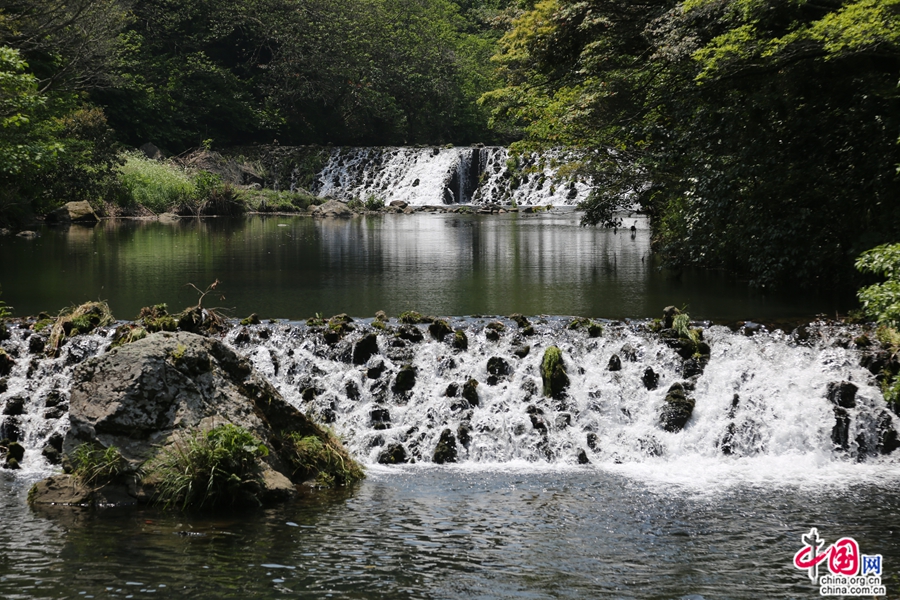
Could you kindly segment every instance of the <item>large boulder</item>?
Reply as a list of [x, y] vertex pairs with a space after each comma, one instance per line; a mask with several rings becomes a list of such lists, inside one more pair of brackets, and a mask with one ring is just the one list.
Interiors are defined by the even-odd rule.
[[[284, 400], [277, 390], [253, 370], [249, 362], [219, 341], [187, 332], [159, 332], [87, 361], [74, 370], [69, 407], [70, 428], [63, 441], [63, 453], [70, 461], [83, 444], [102, 449], [116, 448], [125, 462], [122, 472], [133, 474], [124, 489], [138, 502], [152, 498], [154, 481], [146, 466], [162, 452], [187, 436], [228, 424], [244, 428], [267, 447], [267, 455], [258, 457], [260, 477], [259, 499], [264, 502], [288, 499], [296, 493], [295, 485], [319, 474], [298, 468], [294, 457], [287, 453], [289, 435], [318, 438], [326, 446], [335, 447], [336, 440]], [[53, 486], [37, 485], [31, 498], [34, 503], [58, 502], [59, 481], [53, 481]], [[335, 448], [348, 460], [352, 461], [342, 448]]]
[[311, 214], [316, 217], [349, 217], [354, 215], [353, 211], [344, 203], [337, 200], [330, 200], [312, 209]]
[[72, 201], [45, 216], [48, 223], [84, 223], [89, 224], [99, 222], [99, 219], [89, 203], [86, 201]]

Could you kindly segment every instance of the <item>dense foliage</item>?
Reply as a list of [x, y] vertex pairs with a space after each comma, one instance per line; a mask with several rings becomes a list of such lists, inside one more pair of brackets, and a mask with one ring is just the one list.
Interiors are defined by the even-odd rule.
[[879, 246], [863, 253], [856, 261], [856, 268], [865, 273], [870, 273], [884, 277], [886, 281], [861, 288], [858, 294], [863, 310], [867, 316], [880, 324], [895, 328], [900, 327], [900, 244], [892, 244]]
[[900, 123], [897, 82], [900, 75], [900, 2], [896, 0], [686, 0], [541, 0], [522, 14], [501, 42], [499, 60], [507, 85], [484, 96], [495, 121], [522, 128], [534, 143], [575, 145], [586, 150], [586, 166], [600, 185], [586, 207], [586, 223], [616, 224], [614, 211], [637, 204], [654, 219], [654, 246], [675, 264], [726, 268], [745, 273], [762, 285], [787, 281], [837, 283], [853, 276], [853, 258], [863, 250], [900, 235], [897, 170]]

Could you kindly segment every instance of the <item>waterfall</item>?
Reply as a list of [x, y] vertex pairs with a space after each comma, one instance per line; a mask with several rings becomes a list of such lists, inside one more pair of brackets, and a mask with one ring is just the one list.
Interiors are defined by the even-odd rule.
[[388, 204], [392, 201], [403, 201], [411, 205], [467, 204], [515, 204], [524, 206], [541, 204], [574, 205], [586, 199], [590, 189], [590, 183], [583, 178], [566, 171], [567, 156], [560, 152], [532, 153], [514, 156], [504, 147], [375, 147], [361, 148], [343, 147], [334, 149], [317, 177], [314, 192], [320, 196], [336, 197], [344, 200], [378, 198]]
[[[322, 331], [297, 322], [233, 328], [224, 338], [252, 361], [292, 404], [334, 428], [354, 454], [370, 465], [387, 459], [430, 464], [440, 443], [452, 445], [457, 462], [471, 464], [520, 463], [545, 464], [648, 465], [665, 473], [671, 460], [704, 466], [702, 470], [749, 460], [777, 461], [784, 466], [893, 462], [900, 453], [885, 455], [896, 446], [897, 416], [887, 407], [873, 375], [860, 364], [862, 352], [851, 344], [849, 328], [811, 325], [805, 335], [763, 331], [751, 336], [712, 325], [703, 334], [711, 349], [709, 364], [700, 372], [648, 329], [646, 322], [607, 323], [601, 336], [567, 328], [570, 318], [536, 318], [524, 329], [510, 319], [454, 318], [449, 325], [465, 333], [468, 348], [454, 348], [452, 333], [439, 342], [425, 325], [375, 324], [370, 320], [356, 320], [344, 339], [326, 341]], [[65, 432], [69, 380], [74, 365], [107, 349], [112, 331], [72, 339], [55, 359], [29, 352], [29, 330], [14, 327], [5, 346], [16, 362], [0, 387], [0, 437], [17, 438], [28, 449], [23, 465], [28, 469], [47, 470], [40, 453], [52, 438]], [[696, 405], [683, 430], [670, 433], [661, 426], [660, 415], [669, 387], [681, 381]], [[543, 396], [540, 368], [544, 351], [552, 345], [560, 348], [571, 385], [557, 398]], [[855, 392], [849, 400], [839, 398], [846, 388]]]

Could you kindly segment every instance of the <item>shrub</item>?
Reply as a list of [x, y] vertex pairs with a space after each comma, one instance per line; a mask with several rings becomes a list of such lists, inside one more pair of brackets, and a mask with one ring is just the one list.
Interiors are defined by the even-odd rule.
[[258, 459], [268, 455], [268, 448], [245, 429], [231, 424], [226, 424], [214, 428], [204, 433], [195, 431], [190, 435], [176, 440], [172, 445], [165, 447], [149, 466], [149, 480], [155, 482], [155, 501], [166, 509], [177, 508], [183, 510], [208, 508], [213, 509], [239, 505], [259, 504], [258, 494], [261, 484], [261, 471]]
[[196, 192], [196, 186], [186, 170], [169, 163], [152, 160], [139, 153], [126, 153], [124, 163], [119, 168], [120, 180], [130, 200], [145, 207], [155, 213], [161, 213], [179, 206], [193, 205]]
[[71, 458], [74, 475], [86, 485], [91, 486], [101, 486], [114, 480], [127, 471], [128, 464], [116, 447], [112, 446], [105, 449], [91, 444], [85, 443], [76, 447]]
[[855, 264], [856, 268], [863, 273], [870, 273], [882, 276], [886, 278], [885, 282], [865, 287], [859, 290], [858, 296], [865, 314], [882, 325], [893, 327], [900, 325], [900, 244], [885, 244], [871, 249], [861, 254]]
[[371, 211], [379, 211], [384, 209], [385, 205], [384, 200], [373, 195], [369, 195], [366, 200], [364, 206], [366, 210]]

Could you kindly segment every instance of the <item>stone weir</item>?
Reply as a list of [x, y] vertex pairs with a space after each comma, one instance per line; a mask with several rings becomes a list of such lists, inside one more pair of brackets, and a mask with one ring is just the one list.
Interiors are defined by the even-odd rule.
[[[217, 361], [213, 371], [246, 361], [260, 374], [253, 393], [275, 398], [270, 383], [288, 405], [334, 429], [352, 454], [365, 463], [477, 463], [609, 464], [688, 460], [738, 461], [759, 456], [851, 462], [896, 461], [898, 416], [882, 397], [877, 377], [889, 357], [858, 327], [814, 323], [787, 333], [749, 324], [739, 330], [674, 321], [672, 313], [658, 321], [611, 322], [557, 317], [434, 318], [408, 313], [399, 318], [352, 319], [344, 315], [325, 320], [233, 326], [218, 342], [204, 341], [196, 351]], [[106, 428], [117, 411], [97, 413], [83, 405], [94, 389], [112, 389], [125, 384], [87, 359], [104, 353], [112, 337], [111, 328], [69, 339], [54, 359], [42, 353], [44, 338], [26, 323], [11, 327], [0, 404], [0, 437], [16, 439], [25, 452], [19, 461], [23, 472], [48, 473], [56, 449], [92, 434], [103, 444], [118, 444], [130, 459], [139, 460], [143, 451], [130, 450], [134, 431], [150, 443], [164, 438], [180, 422], [200, 423], [205, 417], [193, 405], [205, 402], [218, 406], [218, 392], [204, 373], [184, 406], [167, 397], [151, 414], [136, 413], [121, 422], [122, 430]], [[227, 419], [259, 417], [260, 406], [254, 401], [221, 413]], [[181, 380], [196, 361], [192, 358], [169, 368], [166, 381]], [[249, 426], [263, 440], [266, 436], [253, 421]], [[132, 350], [122, 348], [118, 353], [120, 363]], [[201, 401], [203, 388], [214, 394]]]
[[401, 201], [413, 206], [464, 204], [494, 204], [530, 206], [544, 205], [573, 206], [586, 199], [590, 191], [590, 181], [565, 167], [576, 161], [576, 156], [560, 151], [548, 151], [541, 153], [511, 153], [507, 148], [482, 146], [448, 147], [347, 147], [321, 148], [261, 147], [236, 149], [235, 153], [260, 162], [266, 175], [261, 182], [276, 189], [305, 188], [317, 195], [347, 201], [376, 199], [384, 202]]

